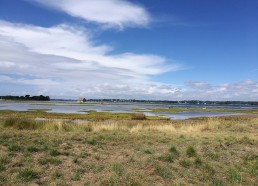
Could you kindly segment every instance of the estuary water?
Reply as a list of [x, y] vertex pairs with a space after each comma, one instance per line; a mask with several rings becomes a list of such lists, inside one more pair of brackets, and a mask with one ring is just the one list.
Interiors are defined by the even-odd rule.
[[[258, 109], [258, 106], [242, 105], [204, 105], [193, 104], [195, 105], [187, 104], [164, 104], [148, 103], [142, 102], [144, 103], [118, 102], [105, 102], [101, 103], [97, 102], [88, 102], [80, 104], [75, 101], [59, 101], [37, 102], [33, 101], [29, 102], [25, 101], [18, 102], [14, 101], [6, 101], [0, 100], [0, 110], [5, 110], [24, 111], [41, 109], [47, 112], [62, 113], [81, 113], [87, 114], [87, 111], [93, 110], [99, 112], [104, 112], [127, 113], [132, 113], [137, 111], [144, 112], [148, 116], [160, 116], [172, 119], [180, 120], [197, 117], [208, 117], [221, 116], [240, 115], [242, 114], [235, 113], [215, 112], [215, 110], [221, 110], [225, 109], [228, 110], [251, 109]], [[150, 111], [155, 108], [171, 108], [169, 107], [178, 108], [192, 108], [193, 112], [186, 111], [178, 113], [173, 113], [166, 112], [158, 113]], [[209, 110], [209, 112], [200, 112], [201, 109]], [[194, 112], [194, 109], [199, 110]]]

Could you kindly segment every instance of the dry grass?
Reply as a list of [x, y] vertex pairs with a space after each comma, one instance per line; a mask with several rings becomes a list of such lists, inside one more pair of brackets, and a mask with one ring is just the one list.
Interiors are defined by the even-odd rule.
[[10, 120], [1, 120], [0, 125], [0, 185], [130, 185], [257, 185], [258, 167], [258, 117], [220, 117], [218, 118], [208, 118], [180, 121], [123, 120], [119, 121], [109, 120], [99, 122], [58, 120], [37, 121], [21, 118], [10, 118]]
[[[166, 132], [189, 133], [197, 133], [225, 131], [228, 132], [234, 130], [237, 132], [245, 131], [248, 130], [255, 125], [257, 125], [258, 121], [257, 117], [247, 117], [242, 116], [242, 117], [237, 116], [235, 117], [222, 117], [204, 118], [197, 120], [169, 121], [162, 121], [150, 120], [146, 121], [128, 120], [107, 120], [98, 122], [94, 121], [76, 120], [72, 120], [52, 119], [40, 121], [18, 117], [13, 117], [0, 121], [3, 123], [2, 127], [23, 130], [52, 131], [65, 131], [69, 132], [78, 131], [91, 131], [95, 132], [104, 131], [128, 131], [132, 133], [142, 131], [155, 131]], [[247, 119], [250, 125], [246, 126], [244, 123]], [[234, 129], [231, 127], [234, 126]]]

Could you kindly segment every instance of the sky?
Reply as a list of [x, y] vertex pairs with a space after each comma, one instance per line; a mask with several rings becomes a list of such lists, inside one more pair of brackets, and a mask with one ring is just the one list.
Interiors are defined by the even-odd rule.
[[47, 95], [52, 98], [75, 99], [79, 97], [103, 99], [104, 98], [166, 100], [206, 100], [221, 101], [225, 100], [258, 101], [258, 0], [164, 0], [160, 1], [154, 0], [14, 0], [0, 0], [0, 95]]

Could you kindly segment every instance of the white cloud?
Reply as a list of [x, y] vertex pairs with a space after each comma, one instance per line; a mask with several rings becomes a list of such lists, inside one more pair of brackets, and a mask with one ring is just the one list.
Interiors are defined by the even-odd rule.
[[[109, 55], [108, 53], [112, 47], [105, 45], [94, 45], [87, 33], [82, 29], [76, 28], [66, 25], [61, 25], [49, 28], [38, 27], [34, 26], [15, 24], [0, 21], [0, 35], [10, 38], [16, 42], [20, 43], [26, 47], [31, 51], [36, 53], [60, 56], [82, 61], [80, 64], [86, 66], [94, 63], [102, 67], [122, 69], [143, 75], [151, 75], [158, 74], [173, 70], [178, 70], [182, 67], [176, 64], [170, 66], [166, 65], [166, 59], [162, 57], [154, 55], [126, 53], [115, 55]], [[63, 66], [67, 65], [62, 62]]]
[[201, 82], [187, 81], [186, 84], [186, 86], [189, 86], [190, 88], [197, 89], [211, 89], [211, 85], [205, 82]]
[[[110, 55], [109, 51], [113, 48], [106, 45], [95, 45], [84, 29], [76, 29], [67, 25], [62, 25], [49, 28], [44, 28], [30, 25], [16, 24], [0, 21], [0, 72], [9, 81], [0, 80], [2, 84], [4, 83], [26, 85], [31, 85], [35, 91], [40, 90], [56, 96], [64, 95], [68, 96], [88, 95], [93, 97], [98, 96], [131, 96], [137, 94], [143, 96], [145, 93], [150, 95], [158, 92], [158, 88], [154, 89], [151, 85], [154, 83], [149, 80], [149, 76], [161, 74], [165, 72], [178, 70], [182, 67], [176, 64], [172, 65], [168, 65], [166, 59], [160, 56], [145, 54], [123, 53], [115, 55]], [[170, 91], [163, 90], [164, 94]]]
[[[185, 84], [187, 85], [183, 91], [183, 97], [186, 99], [210, 100], [248, 100], [252, 101], [258, 99], [258, 81], [249, 80], [245, 80], [247, 81], [243, 81], [234, 83], [225, 83], [217, 85], [212, 85], [207, 83], [201, 82], [197, 82], [189, 81]], [[188, 87], [193, 88], [189, 90]]]
[[180, 86], [154, 82], [150, 80], [151, 76], [158, 75], [170, 71], [181, 70], [180, 64], [168, 65], [168, 61], [164, 57], [146, 54], [123, 53], [115, 55], [108, 53], [113, 48], [104, 44], [96, 46], [86, 29], [75, 28], [68, 25], [61, 25], [49, 28], [45, 28], [28, 25], [16, 24], [0, 21], [0, 74], [1, 94], [7, 94], [11, 93], [20, 94], [45, 94], [54, 97], [61, 97], [76, 98], [80, 96], [91, 98], [123, 98], [146, 99], [158, 99], [177, 100], [188, 99], [211, 100], [258, 100], [258, 82], [250, 80], [240, 82], [215, 85], [200, 81], [190, 81], [186, 82], [185, 86]]
[[142, 6], [134, 4], [128, 1], [124, 0], [65, 0], [31, 0], [37, 2], [45, 6], [47, 6], [63, 11], [72, 16], [81, 18], [87, 21], [93, 22], [101, 24], [108, 26], [113, 26], [118, 27], [122, 29], [128, 26], [147, 26], [150, 21], [150, 16], [146, 10]]

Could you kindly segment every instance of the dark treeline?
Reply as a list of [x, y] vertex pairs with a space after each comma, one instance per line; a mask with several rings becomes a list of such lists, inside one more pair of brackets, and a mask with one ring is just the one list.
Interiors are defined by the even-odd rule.
[[22, 100], [27, 101], [25, 100], [32, 101], [49, 101], [50, 99], [50, 97], [48, 96], [42, 96], [44, 95], [36, 96], [32, 96], [28, 95], [22, 96], [13, 96], [7, 95], [9, 96], [0, 96], [0, 99], [9, 100], [20, 100], [24, 101]]
[[127, 99], [87, 99], [87, 101], [92, 102], [128, 102], [145, 103], [153, 103], [170, 104], [213, 104], [228, 105], [232, 104], [237, 105], [239, 104], [258, 105], [258, 101], [209, 101], [191, 100], [176, 101], [162, 100], [145, 100]]

